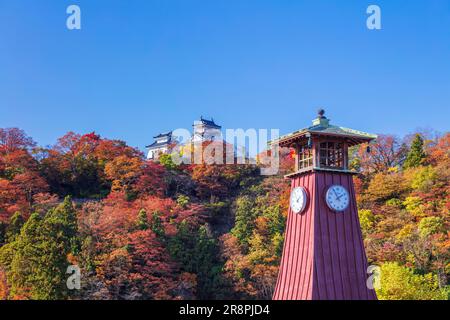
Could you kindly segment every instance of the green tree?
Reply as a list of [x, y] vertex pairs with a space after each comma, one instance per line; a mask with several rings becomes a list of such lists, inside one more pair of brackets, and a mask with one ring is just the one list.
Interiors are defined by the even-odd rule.
[[423, 139], [420, 134], [416, 134], [412, 142], [411, 146], [404, 163], [404, 168], [412, 168], [420, 166], [423, 162], [426, 157], [426, 155], [423, 148], [424, 143]]
[[169, 251], [174, 259], [182, 263], [180, 264], [186, 269], [190, 270], [192, 269], [191, 265], [192, 261], [192, 253], [193, 243], [195, 240], [193, 236], [193, 232], [189, 224], [185, 219], [177, 227], [177, 232], [175, 236], [169, 239]]
[[217, 242], [209, 233], [206, 226], [195, 227], [191, 225], [184, 219], [178, 226], [178, 232], [169, 242], [169, 250], [172, 256], [180, 265], [183, 272], [193, 273], [197, 275], [197, 288], [196, 290], [198, 299], [224, 299], [225, 295], [222, 296], [224, 289], [222, 274], [223, 264], [219, 261], [218, 256], [219, 250]]
[[0, 247], [5, 243], [6, 233], [6, 229], [7, 225], [3, 222], [0, 222]]
[[0, 263], [6, 266], [8, 282], [11, 286], [11, 296], [41, 300], [63, 299], [68, 297], [68, 291], [66, 285], [67, 276], [66, 271], [69, 265], [68, 254], [76, 254], [78, 250], [77, 227], [76, 215], [69, 196], [60, 205], [50, 211], [43, 217], [36, 213], [32, 214], [21, 230], [15, 241], [0, 249]]
[[252, 235], [248, 240], [249, 245], [248, 256], [249, 260], [253, 263], [262, 263], [270, 261], [277, 263], [281, 257], [283, 241], [283, 234], [285, 226], [285, 219], [282, 214], [280, 205], [267, 205], [268, 200], [266, 196], [259, 196], [256, 201], [258, 205], [254, 210], [256, 213], [254, 216], [258, 217], [254, 219], [255, 227]]
[[147, 212], [144, 210], [146, 209], [141, 209], [138, 214], [137, 228], [140, 230], [147, 230], [149, 227]]
[[181, 208], [186, 209], [189, 204], [190, 200], [191, 199], [187, 196], [182, 194], [177, 197], [177, 203]]
[[161, 217], [161, 213], [158, 211], [154, 211], [151, 218], [151, 225], [150, 223], [151, 229], [159, 238], [163, 238], [165, 234], [165, 231]]
[[195, 269], [193, 270], [197, 275], [197, 283], [197, 299], [209, 299], [214, 298], [216, 293], [219, 292], [221, 277], [221, 271], [222, 267], [217, 260], [218, 247], [215, 239], [209, 235], [206, 226], [201, 226], [198, 231], [193, 256], [195, 259]]
[[249, 240], [252, 236], [255, 225], [255, 216], [254, 207], [255, 203], [248, 196], [244, 196], [237, 199], [237, 206], [235, 216], [235, 225], [231, 232], [239, 241], [240, 245], [248, 246]]
[[11, 217], [10, 222], [6, 229], [5, 238], [6, 242], [10, 243], [14, 241], [16, 237], [20, 234], [20, 231], [26, 221], [24, 219], [20, 212], [17, 212]]
[[164, 166], [167, 170], [174, 170], [178, 169], [179, 166], [173, 162], [171, 154], [161, 154], [158, 160], [160, 164]]

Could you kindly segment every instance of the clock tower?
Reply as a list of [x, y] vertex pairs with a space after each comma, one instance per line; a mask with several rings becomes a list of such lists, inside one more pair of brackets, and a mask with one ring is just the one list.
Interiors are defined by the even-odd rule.
[[295, 171], [285, 177], [291, 179], [291, 191], [290, 206], [286, 226], [284, 248], [275, 291], [273, 296], [273, 300], [376, 300], [375, 290], [367, 288], [367, 263], [357, 210], [353, 180], [353, 173], [348, 166], [348, 151], [349, 147], [369, 142], [377, 137], [376, 135], [332, 125], [325, 115], [324, 110], [319, 110], [318, 118], [314, 119], [312, 126], [281, 137], [277, 141], [280, 147], [289, 147], [295, 150]]

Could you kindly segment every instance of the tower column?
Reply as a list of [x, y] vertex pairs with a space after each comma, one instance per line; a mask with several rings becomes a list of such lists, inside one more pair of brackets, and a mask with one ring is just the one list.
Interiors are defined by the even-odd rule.
[[322, 109], [318, 118], [313, 121], [313, 126], [282, 137], [277, 142], [283, 147], [295, 147], [297, 163], [295, 172], [285, 177], [291, 179], [291, 198], [286, 227], [283, 251], [279, 273], [273, 297], [276, 300], [376, 300], [376, 291], [367, 287], [367, 262], [358, 215], [352, 172], [348, 171], [348, 146], [370, 142], [375, 136], [358, 131], [331, 126]]

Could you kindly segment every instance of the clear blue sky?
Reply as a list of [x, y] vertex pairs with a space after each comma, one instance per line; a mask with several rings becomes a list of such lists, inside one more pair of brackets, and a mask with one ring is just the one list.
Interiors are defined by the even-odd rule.
[[[119, 138], [141, 149], [152, 140], [152, 135], [174, 128], [188, 128], [198, 116], [212, 117], [225, 128], [279, 128], [282, 134], [309, 125], [319, 106], [323, 106], [334, 123], [371, 132], [403, 135], [419, 128], [430, 127], [439, 131], [448, 131], [450, 115], [450, 0], [390, 1], [241, 0], [0, 0], [0, 127], [21, 127], [41, 145], [52, 144], [67, 131], [83, 133], [95, 131], [109, 138]], [[369, 4], [378, 4], [382, 10], [382, 31], [369, 31], [366, 27], [366, 9]], [[80, 5], [82, 12], [82, 31], [69, 31], [66, 27], [66, 8], [71, 4]]]

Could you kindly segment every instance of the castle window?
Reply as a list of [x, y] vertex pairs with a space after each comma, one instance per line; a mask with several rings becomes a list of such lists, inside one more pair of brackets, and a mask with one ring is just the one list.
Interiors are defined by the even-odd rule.
[[334, 142], [321, 142], [320, 145], [320, 167], [324, 167], [342, 169], [344, 168], [344, 151], [342, 143]]

